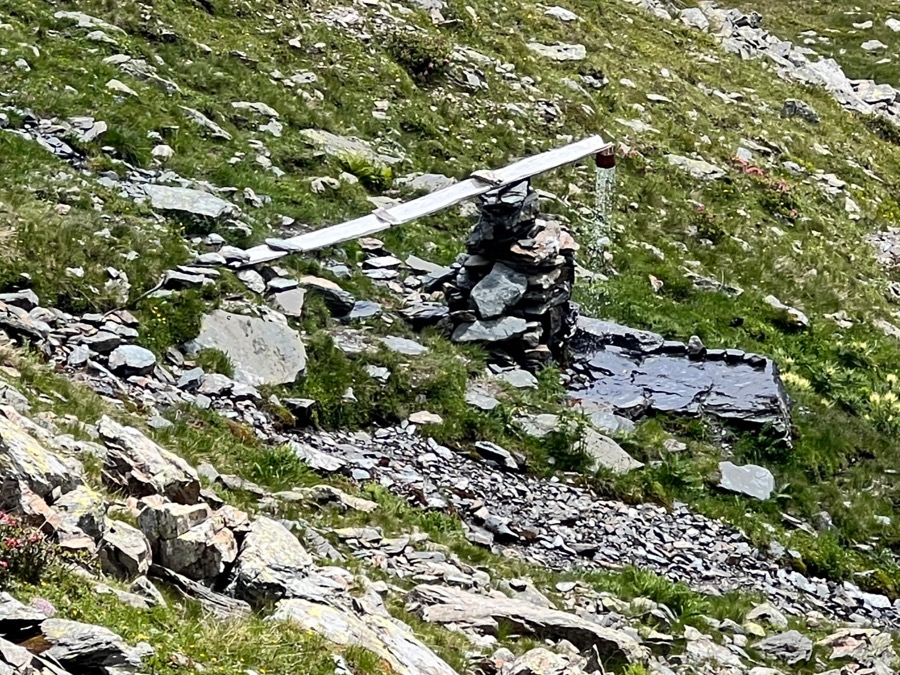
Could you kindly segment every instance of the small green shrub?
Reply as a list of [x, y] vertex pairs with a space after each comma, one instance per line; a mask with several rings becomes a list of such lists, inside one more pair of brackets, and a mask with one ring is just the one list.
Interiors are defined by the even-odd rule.
[[348, 154], [340, 157], [340, 164], [344, 170], [358, 178], [364, 187], [372, 191], [382, 192], [390, 188], [393, 178], [392, 169], [387, 166], [380, 166], [371, 162], [363, 157]]
[[208, 348], [200, 351], [196, 356], [194, 360], [199, 367], [203, 368], [206, 372], [222, 374], [230, 378], [234, 378], [234, 368], [227, 354], [218, 349]]
[[198, 291], [186, 291], [162, 298], [149, 298], [140, 303], [140, 344], [158, 354], [162, 354], [168, 347], [181, 345], [191, 340], [199, 334], [202, 317], [208, 310], [207, 303]]
[[396, 31], [386, 36], [385, 47], [390, 56], [401, 66], [406, 70], [413, 79], [420, 83], [432, 83], [448, 72], [450, 62], [451, 48], [445, 39], [440, 35], [421, 32], [406, 32]]

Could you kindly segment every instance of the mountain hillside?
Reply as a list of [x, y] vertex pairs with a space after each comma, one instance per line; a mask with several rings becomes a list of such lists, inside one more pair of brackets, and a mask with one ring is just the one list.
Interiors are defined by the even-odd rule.
[[[565, 5], [451, 0], [64, 2], [6, 0], [0, 11], [0, 672], [27, 675], [382, 673], [440, 675], [896, 673], [900, 606], [900, 196], [900, 82], [896, 73], [900, 10], [883, 4], [737, 2], [738, 8], [654, 0], [566, 0]], [[371, 214], [390, 225], [404, 203], [470, 179], [483, 196], [322, 249], [303, 235]], [[589, 155], [511, 186], [499, 178], [505, 166], [585, 140], [612, 143], [616, 174]]]

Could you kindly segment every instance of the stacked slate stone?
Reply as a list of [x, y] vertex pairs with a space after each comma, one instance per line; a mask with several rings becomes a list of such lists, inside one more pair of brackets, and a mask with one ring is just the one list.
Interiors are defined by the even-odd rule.
[[535, 369], [552, 359], [564, 357], [565, 342], [573, 332], [577, 317], [577, 309], [570, 301], [575, 272], [574, 255], [579, 246], [561, 222], [539, 218], [538, 194], [526, 181], [488, 193], [480, 200], [480, 219], [467, 241], [468, 255], [462, 255], [456, 275], [444, 288], [453, 327], [452, 339], [457, 342], [482, 343], [488, 347], [497, 361]]

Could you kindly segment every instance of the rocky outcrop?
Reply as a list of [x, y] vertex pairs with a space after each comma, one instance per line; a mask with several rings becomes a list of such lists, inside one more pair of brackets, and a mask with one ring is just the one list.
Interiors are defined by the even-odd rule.
[[136, 497], [160, 494], [178, 503], [193, 504], [198, 501], [200, 494], [200, 484], [196, 471], [181, 458], [153, 442], [135, 428], [121, 425], [105, 415], [97, 424], [97, 429], [108, 450], [104, 465], [104, 478], [108, 485]]
[[55, 490], [65, 494], [82, 484], [83, 468], [77, 460], [62, 456], [46, 448], [19, 422], [20, 416], [10, 408], [0, 406], [0, 479], [0, 508], [17, 511], [26, 500], [26, 492], [43, 499], [50, 497]]
[[566, 640], [585, 653], [595, 652], [604, 660], [635, 663], [645, 660], [649, 653], [634, 638], [623, 632], [611, 629], [562, 611], [540, 607], [530, 602], [504, 597], [488, 597], [445, 586], [421, 585], [414, 588], [410, 595], [410, 601], [420, 603], [419, 612], [424, 620], [433, 623], [471, 626], [482, 632], [496, 633], [501, 623], [513, 626], [515, 630], [539, 639]]
[[367, 649], [386, 662], [392, 671], [398, 675], [457, 675], [455, 671], [415, 637], [409, 628], [394, 621], [387, 617], [369, 614], [363, 616], [327, 605], [316, 604], [303, 599], [289, 599], [280, 602], [271, 618], [275, 621], [286, 621], [321, 636], [330, 642], [341, 647], [357, 646]]
[[229, 591], [235, 596], [254, 604], [259, 604], [278, 600], [292, 595], [291, 587], [305, 577], [313, 565], [312, 559], [294, 535], [280, 523], [261, 516], [250, 525], [250, 530], [244, 539], [230, 580]]

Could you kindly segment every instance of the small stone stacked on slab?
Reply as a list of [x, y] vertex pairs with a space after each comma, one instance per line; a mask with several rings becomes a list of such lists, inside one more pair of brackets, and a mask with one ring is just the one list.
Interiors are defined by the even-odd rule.
[[481, 218], [467, 241], [468, 255], [461, 256], [455, 276], [444, 288], [453, 327], [452, 340], [486, 344], [499, 361], [515, 362], [529, 368], [535, 368], [562, 354], [565, 342], [573, 330], [577, 314], [570, 301], [575, 272], [574, 255], [579, 246], [561, 222], [539, 218], [538, 197], [527, 181], [490, 192], [480, 200]]

